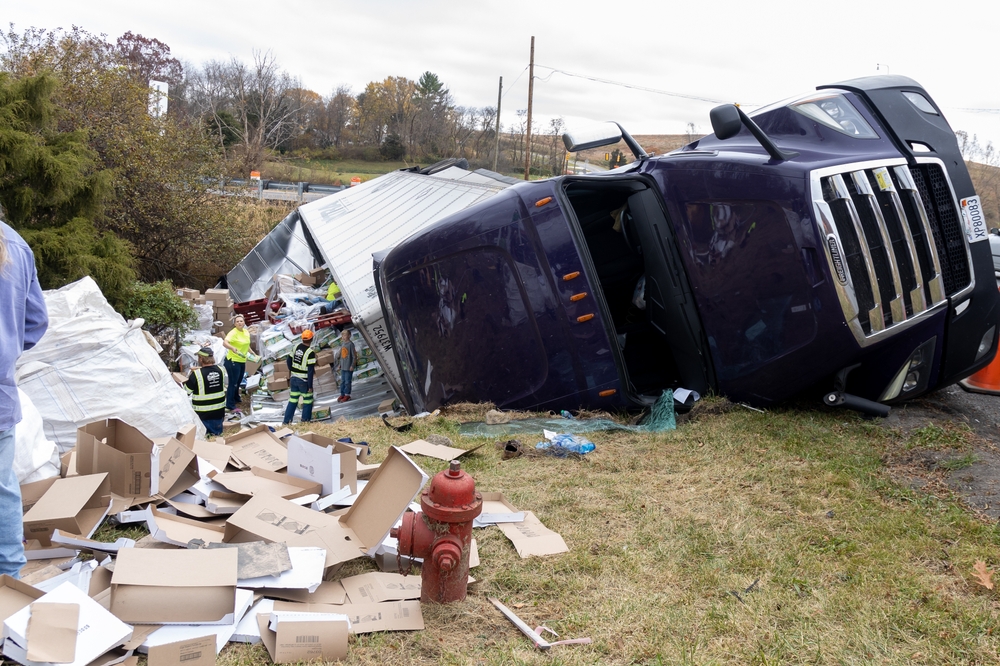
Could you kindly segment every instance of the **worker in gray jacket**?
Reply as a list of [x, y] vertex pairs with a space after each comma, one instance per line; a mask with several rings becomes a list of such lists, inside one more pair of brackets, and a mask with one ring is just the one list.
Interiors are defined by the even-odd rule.
[[341, 374], [341, 394], [337, 402], [345, 402], [350, 400], [351, 396], [353, 373], [356, 367], [357, 354], [355, 345], [351, 340], [351, 335], [350, 330], [346, 329], [341, 332], [341, 345], [338, 357]]

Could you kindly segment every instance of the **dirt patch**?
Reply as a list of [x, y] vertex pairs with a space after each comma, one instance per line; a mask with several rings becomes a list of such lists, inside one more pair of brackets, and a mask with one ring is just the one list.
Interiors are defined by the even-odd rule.
[[[970, 393], [954, 385], [893, 408], [888, 418], [877, 420], [878, 425], [900, 432], [903, 446], [887, 454], [886, 461], [892, 474], [912, 487], [932, 492], [937, 489], [950, 491], [958, 495], [969, 507], [992, 520], [1000, 520], [1000, 396]], [[941, 437], [927, 436], [939, 431]]]

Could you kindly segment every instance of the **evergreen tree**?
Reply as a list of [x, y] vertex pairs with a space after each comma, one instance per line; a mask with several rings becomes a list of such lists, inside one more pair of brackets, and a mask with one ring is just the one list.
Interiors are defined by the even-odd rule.
[[34, 250], [42, 288], [55, 288], [90, 274], [112, 302], [120, 300], [134, 279], [131, 254], [127, 245], [112, 234], [98, 232], [93, 222], [100, 214], [110, 180], [107, 173], [95, 167], [96, 156], [87, 143], [86, 133], [82, 131], [60, 131], [57, 126], [58, 111], [52, 100], [56, 80], [48, 75], [30, 76], [15, 80], [0, 71], [0, 203], [4, 206], [8, 223], [20, 233]]

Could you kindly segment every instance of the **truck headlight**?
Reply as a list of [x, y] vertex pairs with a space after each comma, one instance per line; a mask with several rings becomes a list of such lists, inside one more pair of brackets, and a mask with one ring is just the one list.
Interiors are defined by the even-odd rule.
[[880, 401], [892, 400], [903, 394], [910, 393], [926, 386], [929, 380], [930, 373], [928, 365], [932, 361], [936, 340], [936, 336], [920, 345], [910, 356], [897, 373], [880, 398]]

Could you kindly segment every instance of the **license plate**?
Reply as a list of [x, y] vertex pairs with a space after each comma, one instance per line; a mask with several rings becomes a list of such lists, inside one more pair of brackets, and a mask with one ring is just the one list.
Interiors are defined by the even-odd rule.
[[988, 230], [979, 195], [974, 196], [962, 199], [961, 204], [963, 217], [965, 222], [968, 239], [970, 243], [988, 240]]

